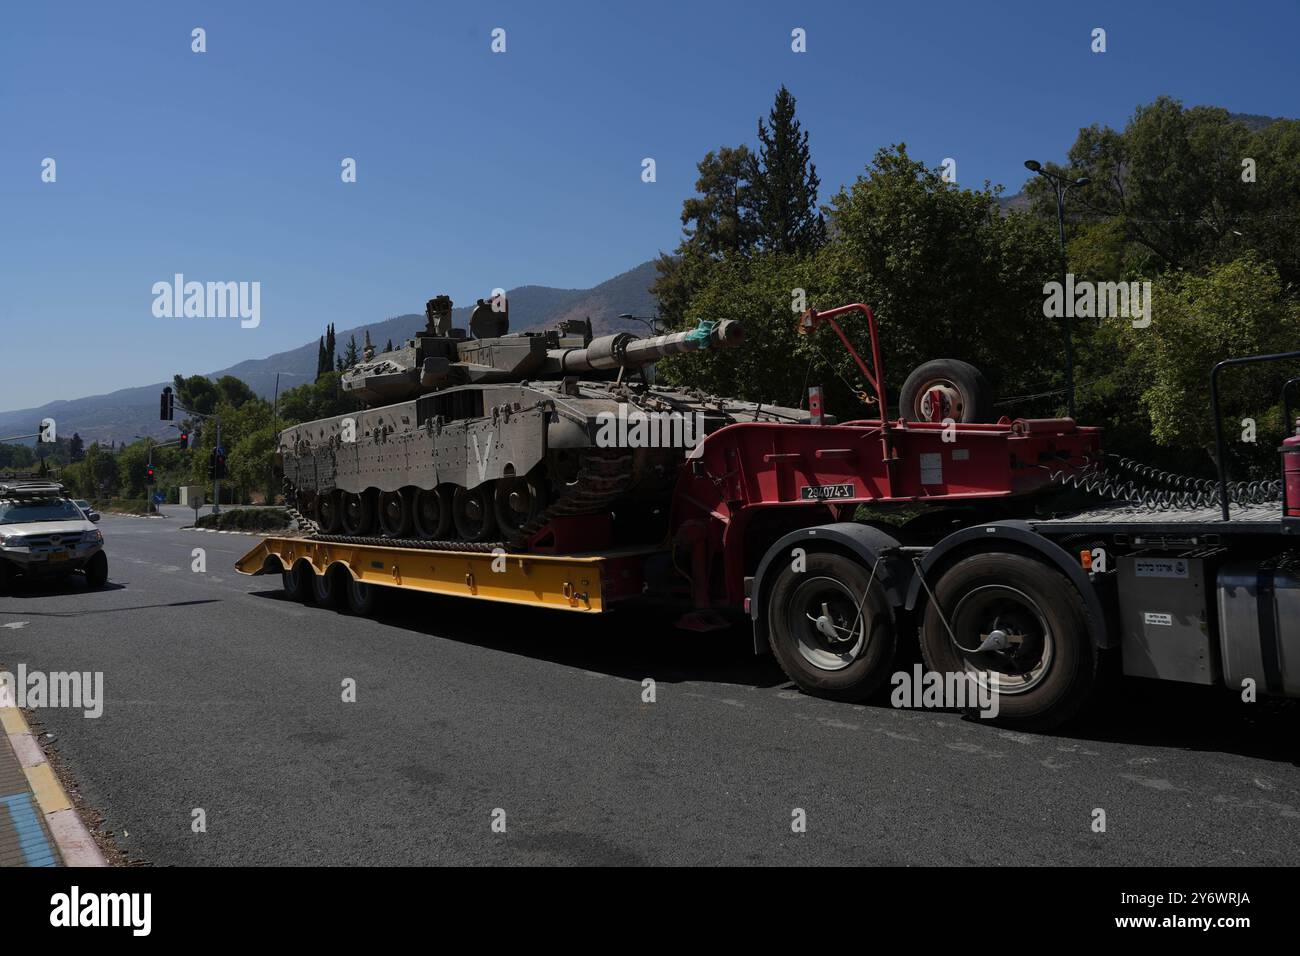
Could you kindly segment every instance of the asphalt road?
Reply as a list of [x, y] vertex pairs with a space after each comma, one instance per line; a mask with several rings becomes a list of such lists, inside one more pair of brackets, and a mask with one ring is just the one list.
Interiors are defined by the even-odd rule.
[[[112, 588], [92, 593], [77, 584], [30, 588], [0, 600], [0, 662], [6, 669], [103, 671], [106, 703], [98, 720], [62, 708], [35, 715], [77, 786], [129, 857], [155, 864], [702, 864], [729, 863], [914, 864], [1295, 864], [1300, 862], [1300, 721], [1292, 707], [1245, 706], [1200, 689], [1125, 681], [1102, 712], [1064, 734], [1022, 735], [948, 713], [829, 703], [800, 695], [769, 660], [752, 657], [747, 633], [688, 634], [646, 615], [597, 618], [396, 594], [375, 621], [289, 603], [275, 578], [240, 576], [231, 565], [257, 539], [180, 530], [190, 514], [174, 507], [164, 519], [104, 517]], [[657, 702], [642, 703], [642, 681], [656, 680]], [[342, 702], [342, 681], [356, 680], [357, 702]], [[192, 571], [193, 548], [205, 549], [207, 572]], [[191, 831], [195, 808], [206, 813], [207, 833]], [[791, 831], [796, 809], [806, 814], [806, 833]], [[491, 829], [496, 809], [505, 810], [505, 833]], [[1105, 810], [1105, 832], [1094, 832], [1097, 809]]]

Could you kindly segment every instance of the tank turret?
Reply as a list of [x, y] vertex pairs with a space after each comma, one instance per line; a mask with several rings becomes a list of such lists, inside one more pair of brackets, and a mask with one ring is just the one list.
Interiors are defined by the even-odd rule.
[[603, 373], [646, 366], [670, 355], [712, 348], [731, 348], [744, 341], [743, 327], [737, 321], [701, 321], [696, 329], [645, 338], [622, 332], [592, 338], [590, 321], [567, 321], [555, 330], [509, 334], [508, 305], [504, 299], [478, 300], [470, 317], [470, 333], [451, 327], [451, 299], [441, 296], [426, 304], [427, 327], [400, 348], [358, 364], [342, 373], [342, 388], [369, 405], [392, 403], [458, 385], [555, 379], [576, 375], [603, 377]]

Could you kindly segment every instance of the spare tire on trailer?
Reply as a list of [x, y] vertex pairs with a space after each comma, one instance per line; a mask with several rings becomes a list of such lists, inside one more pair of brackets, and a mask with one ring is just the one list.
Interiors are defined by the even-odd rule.
[[[944, 358], [926, 362], [911, 372], [905, 381], [900, 396], [899, 415], [907, 421], [930, 421], [939, 422], [948, 417], [959, 423], [993, 422], [997, 420], [991, 388], [982, 373], [974, 366], [962, 361]], [[945, 409], [933, 405], [930, 394], [937, 390], [949, 408]]]

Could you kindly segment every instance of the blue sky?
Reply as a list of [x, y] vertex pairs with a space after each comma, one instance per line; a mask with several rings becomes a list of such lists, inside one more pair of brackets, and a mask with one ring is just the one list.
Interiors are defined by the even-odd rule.
[[[1017, 4], [829, 2], [461, 3], [84, 0], [55, 4], [8, 2], [0, 13], [0, 323], [5, 341], [0, 410], [211, 370], [299, 345], [332, 321], [341, 328], [421, 309], [426, 298], [445, 290], [461, 305], [499, 285], [589, 286], [636, 265], [678, 242], [680, 202], [692, 190], [696, 162], [712, 147], [755, 141], [755, 124], [782, 82], [795, 94], [827, 198], [861, 172], [877, 148], [900, 141], [932, 165], [953, 156], [962, 185], [991, 180], [1017, 192], [1025, 179], [1024, 158], [1061, 159], [1082, 124], [1122, 125], [1135, 107], [1162, 93], [1243, 112], [1299, 117], [1298, 4], [1168, 3]], [[261, 282], [261, 325], [244, 330], [236, 320], [155, 318], [151, 286], [179, 272], [194, 280]], [[1090, 31], [1107, 29], [1107, 53], [1090, 53]], [[340, 182], [342, 158], [356, 158], [358, 182]], [[806, 29], [808, 53], [790, 52], [790, 31]], [[207, 53], [191, 53], [191, 29], [207, 31]], [[506, 54], [489, 51], [494, 27], [506, 29]], [[656, 159], [657, 183], [641, 182], [642, 158]], [[41, 162], [56, 159], [57, 183], [41, 183]]]

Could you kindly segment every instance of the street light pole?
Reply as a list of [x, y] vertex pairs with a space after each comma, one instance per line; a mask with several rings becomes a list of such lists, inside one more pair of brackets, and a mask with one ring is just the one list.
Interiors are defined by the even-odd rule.
[[[1044, 169], [1037, 160], [1029, 160], [1024, 163], [1025, 167], [1049, 180], [1052, 184], [1055, 193], [1058, 227], [1060, 277], [1062, 296], [1065, 295], [1067, 271], [1067, 254], [1064, 224], [1064, 200], [1066, 192], [1073, 186], [1086, 186], [1091, 181], [1085, 176], [1072, 181]], [[1072, 304], [1065, 303], [1064, 317], [1065, 363], [1068, 416], [1073, 419], [1076, 415], [1072, 323]]]

